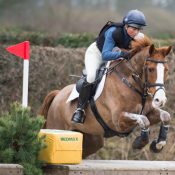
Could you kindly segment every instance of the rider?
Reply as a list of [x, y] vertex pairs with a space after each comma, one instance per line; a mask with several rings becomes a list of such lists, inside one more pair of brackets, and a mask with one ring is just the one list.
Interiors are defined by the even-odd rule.
[[85, 114], [84, 108], [86, 104], [90, 97], [93, 84], [96, 75], [96, 71], [104, 62], [112, 60], [115, 60], [122, 57], [125, 59], [130, 59], [130, 53], [128, 52], [124, 52], [119, 49], [117, 52], [113, 52], [113, 48], [116, 47], [123, 48], [129, 50], [130, 42], [130, 41], [135, 39], [137, 37], [144, 37], [144, 36], [140, 31], [146, 24], [145, 17], [142, 12], [141, 12], [137, 10], [131, 10], [124, 16], [123, 23], [115, 23], [109, 22], [104, 26], [99, 35], [96, 39], [96, 42], [92, 43], [88, 48], [85, 54], [85, 64], [87, 75], [87, 76], [86, 80], [82, 83], [82, 88], [79, 95], [78, 104], [77, 108], [72, 117], [71, 121], [75, 123], [82, 124], [83, 124], [81, 121]]

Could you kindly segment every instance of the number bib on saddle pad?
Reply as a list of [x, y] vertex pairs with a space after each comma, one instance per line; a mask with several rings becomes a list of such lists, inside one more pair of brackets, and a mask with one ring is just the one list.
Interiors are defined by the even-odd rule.
[[46, 135], [46, 137], [45, 141], [48, 145], [49, 146], [45, 149], [41, 151], [41, 156], [38, 158], [43, 159], [47, 160], [46, 161], [46, 163], [59, 164], [65, 164], [71, 163], [69, 164], [81, 163], [82, 157], [82, 146], [83, 136], [81, 133], [72, 131], [59, 130], [45, 129], [41, 129], [39, 133], [39, 136]]

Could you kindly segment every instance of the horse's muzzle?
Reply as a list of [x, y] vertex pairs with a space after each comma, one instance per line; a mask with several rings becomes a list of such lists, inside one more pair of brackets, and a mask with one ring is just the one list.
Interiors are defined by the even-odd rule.
[[152, 103], [153, 107], [158, 108], [160, 108], [164, 106], [167, 100], [165, 93], [166, 92], [162, 89], [161, 89], [155, 93]]

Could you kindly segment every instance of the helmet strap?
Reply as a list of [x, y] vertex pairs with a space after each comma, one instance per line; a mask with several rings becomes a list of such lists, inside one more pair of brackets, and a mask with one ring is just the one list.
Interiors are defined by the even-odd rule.
[[127, 30], [129, 26], [126, 24], [125, 25], [126, 30]]

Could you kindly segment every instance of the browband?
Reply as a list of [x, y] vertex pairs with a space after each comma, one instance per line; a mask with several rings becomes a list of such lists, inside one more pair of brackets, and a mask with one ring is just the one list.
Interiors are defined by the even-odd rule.
[[150, 59], [151, 58], [147, 58], [146, 61], [149, 61], [159, 63], [166, 63], [168, 61], [166, 60], [162, 61]]

